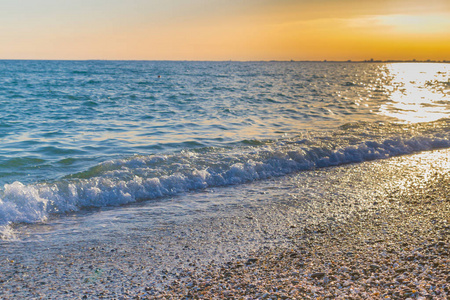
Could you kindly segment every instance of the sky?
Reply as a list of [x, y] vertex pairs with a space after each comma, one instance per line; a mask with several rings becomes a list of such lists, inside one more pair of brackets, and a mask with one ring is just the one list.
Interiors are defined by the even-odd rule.
[[27, 0], [0, 0], [0, 59], [102, 59], [147, 60], [342, 60], [390, 59], [450, 60], [450, 0], [252, 0]]

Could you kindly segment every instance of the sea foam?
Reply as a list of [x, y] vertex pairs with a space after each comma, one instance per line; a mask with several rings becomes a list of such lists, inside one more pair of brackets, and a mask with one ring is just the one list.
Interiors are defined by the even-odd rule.
[[377, 134], [362, 134], [368, 124], [356, 126], [359, 135], [349, 133], [356, 128], [348, 126], [331, 136], [319, 136], [266, 142], [256, 146], [238, 146], [227, 148], [205, 148], [161, 155], [134, 156], [126, 159], [111, 160], [98, 165], [85, 172], [73, 175], [51, 182], [44, 182], [26, 185], [19, 182], [5, 185], [0, 195], [0, 226], [3, 226], [3, 236], [8, 234], [7, 224], [43, 222], [51, 214], [57, 214], [95, 207], [117, 206], [138, 201], [144, 201], [212, 187], [241, 184], [301, 171], [380, 159], [422, 151], [450, 147], [450, 132], [448, 125], [449, 120], [441, 120], [440, 123], [429, 124], [418, 131], [410, 129], [414, 134], [401, 134], [389, 127], [389, 134], [379, 129], [384, 127], [376, 124]]

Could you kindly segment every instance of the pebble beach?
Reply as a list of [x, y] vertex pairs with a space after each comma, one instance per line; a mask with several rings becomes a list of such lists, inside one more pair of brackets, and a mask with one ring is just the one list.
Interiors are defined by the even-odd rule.
[[317, 226], [305, 227], [292, 235], [292, 247], [288, 249], [277, 249], [253, 253], [247, 259], [234, 261], [218, 268], [206, 268], [191, 274], [186, 274], [182, 281], [177, 281], [168, 286], [168, 292], [162, 293], [156, 298], [185, 299], [450, 299], [450, 200], [449, 196], [450, 178], [448, 173], [443, 176], [437, 176], [427, 182], [428, 186], [408, 194], [396, 193], [391, 195], [370, 212], [355, 215], [345, 224], [334, 226], [333, 222], [325, 222]]
[[[230, 204], [226, 213], [205, 215], [194, 220], [190, 217], [179, 223], [162, 223], [150, 229], [137, 215], [133, 227], [121, 225], [119, 231], [112, 225], [100, 231], [93, 225], [84, 223], [83, 215], [68, 216], [78, 225], [70, 238], [57, 236], [58, 220], [41, 225], [38, 235], [24, 226], [15, 229], [27, 238], [1, 242], [0, 299], [360, 299], [448, 299], [450, 292], [450, 196], [449, 150], [436, 150], [412, 155], [301, 173], [272, 180], [276, 189], [265, 181], [266, 191], [259, 190], [258, 182], [236, 188], [238, 192], [231, 187], [216, 191], [182, 196], [206, 199], [216, 197], [226, 198], [249, 197], [256, 199], [254, 204]], [[319, 185], [327, 185], [321, 193], [317, 193]]]

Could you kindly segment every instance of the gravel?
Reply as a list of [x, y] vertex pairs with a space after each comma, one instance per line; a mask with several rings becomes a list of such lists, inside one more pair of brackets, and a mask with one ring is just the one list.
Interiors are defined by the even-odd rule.
[[290, 236], [292, 243], [290, 247], [281, 249], [274, 247], [251, 254], [251, 258], [244, 260], [235, 260], [221, 266], [210, 266], [184, 274], [167, 286], [165, 291], [156, 293], [147, 298], [176, 299], [450, 299], [450, 173], [446, 171], [430, 175], [425, 182], [422, 176], [380, 199], [372, 210], [361, 211], [356, 213], [345, 222], [337, 224], [331, 219], [315, 225], [299, 229]]
[[[266, 181], [245, 186], [223, 188], [222, 192], [186, 195], [204, 201], [213, 196], [227, 203], [226, 209], [219, 207], [220, 213], [187, 216], [185, 221], [172, 225], [166, 221], [146, 223], [145, 206], [128, 209], [140, 212], [131, 220], [126, 208], [111, 210], [105, 220], [116, 220], [109, 227], [101, 225], [97, 213], [58, 219], [64, 229], [60, 235], [45, 231], [47, 225], [31, 226], [34, 231], [40, 231], [39, 239], [25, 238], [19, 241], [0, 241], [0, 299], [448, 299], [450, 292], [450, 176], [449, 149], [385, 160], [301, 173], [271, 182]], [[73, 218], [79, 229], [79, 235], [72, 227], [68, 228], [67, 218]], [[248, 197], [252, 202], [237, 205]], [[106, 228], [98, 232], [99, 225]]]

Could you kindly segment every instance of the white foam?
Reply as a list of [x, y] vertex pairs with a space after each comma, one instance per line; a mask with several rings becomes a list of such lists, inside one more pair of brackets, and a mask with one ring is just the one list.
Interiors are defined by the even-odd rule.
[[383, 139], [372, 138], [352, 144], [336, 139], [326, 143], [314, 141], [296, 143], [295, 141], [270, 143], [261, 146], [245, 147], [238, 147], [225, 151], [188, 151], [162, 156], [137, 156], [127, 159], [105, 162], [89, 172], [92, 176], [88, 178], [83, 177], [60, 180], [55, 182], [26, 185], [19, 182], [5, 185], [0, 197], [0, 231], [4, 236], [8, 235], [8, 224], [25, 222], [26, 223], [42, 222], [52, 213], [61, 213], [94, 207], [116, 206], [138, 201], [157, 198], [210, 187], [239, 184], [286, 174], [298, 171], [385, 158], [426, 150], [450, 147], [450, 131], [439, 131], [439, 134], [427, 134], [412, 136], [394, 136]]

